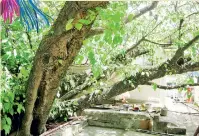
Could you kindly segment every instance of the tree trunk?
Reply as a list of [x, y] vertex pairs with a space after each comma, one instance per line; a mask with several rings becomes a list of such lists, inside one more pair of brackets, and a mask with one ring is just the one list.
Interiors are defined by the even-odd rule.
[[[105, 6], [108, 2], [66, 2], [64, 6], [60, 12], [58, 17], [48, 35], [44, 37], [40, 44], [39, 48], [37, 51], [29, 78], [27, 89], [25, 109], [25, 114], [22, 122], [22, 126], [19, 135], [30, 135], [30, 128], [32, 123], [32, 132], [34, 135], [38, 135], [45, 131], [45, 125], [52, 105], [57, 92], [57, 88], [59, 84], [61, 78], [64, 74], [73, 61], [75, 57], [78, 53], [82, 45], [84, 39], [89, 31], [91, 27], [93, 22], [86, 26], [84, 25], [80, 31], [76, 29], [72, 29], [68, 31], [65, 30], [65, 26], [68, 20], [71, 19], [78, 20], [83, 13], [88, 13], [86, 12], [89, 8], [91, 11], [94, 7], [101, 6]], [[34, 112], [34, 117], [32, 116]]]

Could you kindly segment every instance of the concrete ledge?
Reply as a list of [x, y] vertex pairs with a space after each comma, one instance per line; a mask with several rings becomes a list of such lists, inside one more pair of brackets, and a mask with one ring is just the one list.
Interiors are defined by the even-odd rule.
[[91, 109], [86, 109], [85, 111], [84, 109], [84, 114], [87, 116], [88, 120], [88, 125], [92, 126], [96, 126], [112, 128], [129, 129], [144, 129], [149, 130], [150, 128], [150, 117], [148, 114], [135, 112], [127, 111], [119, 111], [109, 110]]
[[158, 122], [154, 121], [153, 124], [153, 130], [157, 132], [159, 132], [171, 134], [186, 135], [186, 127], [184, 126], [179, 126], [170, 122], [161, 120], [157, 121]]

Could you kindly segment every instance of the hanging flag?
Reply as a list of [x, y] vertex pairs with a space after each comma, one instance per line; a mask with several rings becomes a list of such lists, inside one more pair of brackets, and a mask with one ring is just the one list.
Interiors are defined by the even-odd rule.
[[15, 13], [18, 17], [19, 15], [19, 7], [17, 3], [16, 4], [16, 0], [2, 0], [0, 6], [1, 6], [0, 11], [1, 15], [3, 18], [4, 22], [9, 21], [9, 23], [12, 23], [13, 18], [14, 14]]
[[49, 22], [47, 17], [45, 15], [37, 6], [37, 4], [35, 0], [2, 0], [1, 3], [1, 14], [5, 23], [8, 19], [11, 24], [13, 19], [14, 14], [16, 14], [16, 16], [20, 16], [20, 20], [23, 26], [29, 31], [33, 29], [37, 31], [38, 33], [39, 29], [40, 29], [46, 25], [50, 26], [49, 25]]

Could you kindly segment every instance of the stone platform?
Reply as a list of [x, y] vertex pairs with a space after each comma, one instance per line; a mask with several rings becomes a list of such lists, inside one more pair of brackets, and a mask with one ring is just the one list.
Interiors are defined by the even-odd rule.
[[149, 130], [151, 129], [150, 122], [150, 118], [149, 114], [143, 113], [134, 112], [128, 111], [117, 111], [111, 110], [93, 109], [87, 109], [83, 111], [86, 116], [88, 121], [88, 125], [91, 126], [105, 127], [110, 128], [129, 129], [140, 129]]
[[[145, 112], [123, 111], [117, 111], [113, 109], [88, 109], [84, 110], [84, 120], [79, 120], [71, 123], [67, 121], [68, 125], [64, 125], [54, 129], [46, 132], [41, 136], [150, 136], [154, 135], [181, 136], [186, 134], [186, 136], [192, 136], [198, 125], [199, 116], [198, 116], [197, 112], [192, 113], [188, 107], [186, 112], [191, 114], [179, 113], [178, 114], [180, 107], [184, 108], [183, 104], [176, 104], [175, 111], [168, 111], [167, 116], [162, 117], [158, 115], [154, 117], [154, 114], [149, 114]], [[171, 132], [173, 134], [167, 134]], [[138, 132], [139, 128], [141, 131]]]

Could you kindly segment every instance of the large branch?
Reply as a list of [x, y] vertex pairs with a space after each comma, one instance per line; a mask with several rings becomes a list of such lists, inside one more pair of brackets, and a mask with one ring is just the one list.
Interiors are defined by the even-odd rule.
[[[195, 42], [198, 40], [199, 36], [197, 36], [195, 37], [181, 48], [179, 48], [176, 52], [176, 53], [171, 60], [168, 60], [168, 62], [166, 62], [159, 67], [157, 72], [159, 73], [157, 74], [152, 75], [152, 77], [155, 75], [161, 75], [160, 77], [163, 77], [166, 73], [168, 71], [163, 72], [165, 69], [166, 71], [165, 65], [167, 65], [171, 67], [172, 66], [175, 70], [176, 68], [176, 75], [179, 71], [179, 73], [182, 73], [190, 71], [197, 71], [198, 67], [199, 64], [197, 63], [192, 64], [184, 65], [184, 67], [182, 67], [178, 66], [176, 62], [183, 54], [183, 52]], [[135, 57], [141, 54], [145, 54], [149, 52], [148, 51], [144, 51], [142, 52], [138, 51], [134, 51], [132, 56]], [[136, 46], [138, 46], [141, 42], [145, 40], [145, 38], [143, 38], [139, 40], [135, 45]], [[153, 77], [155, 78], [151, 78], [154, 79], [159, 77], [155, 77]], [[158, 69], [154, 69], [155, 72]], [[128, 52], [132, 51], [130, 50], [128, 51], [126, 52]], [[74, 92], [79, 92], [78, 90]]]
[[[156, 6], [157, 8], [158, 1], [154, 1], [153, 3], [152, 1], [152, 4], [146, 7], [145, 7], [137, 12], [138, 13], [128, 15], [128, 16], [125, 21], [125, 23], [128, 23], [135, 19], [148, 12], [149, 11], [153, 10]], [[133, 15], [134, 15], [132, 19], [131, 16]]]
[[102, 28], [93, 28], [95, 29], [91, 29], [90, 33], [88, 34], [86, 38], [93, 37], [91, 36], [98, 35], [104, 33], [104, 29]]
[[175, 54], [171, 60], [171, 62], [175, 62], [185, 53], [183, 52], [189, 48], [189, 47], [193, 45], [193, 43], [194, 43], [199, 40], [199, 35], [196, 35], [195, 37], [182, 47], [181, 47], [177, 50]]
[[92, 83], [90, 80], [90, 78], [87, 78], [84, 83], [78, 86], [72, 90], [63, 95], [60, 99], [61, 101], [70, 99], [72, 97], [80, 92], [84, 90], [93, 84]]
[[[103, 87], [97, 91], [94, 91], [94, 92], [83, 96], [78, 99], [79, 107], [84, 107], [94, 103], [101, 103], [101, 102], [114, 96], [116, 96], [127, 91], [129, 91], [133, 90], [139, 85], [143, 85], [148, 83], [148, 82], [158, 78], [163, 77], [172, 69], [169, 68], [170, 69], [165, 68], [165, 65], [170, 66], [172, 66], [173, 74], [179, 74], [184, 73], [188, 71], [195, 71], [199, 70], [199, 62], [194, 63], [190, 65], [188, 66], [190, 67], [179, 67], [178, 65], [174, 65], [182, 53], [183, 52], [195, 42], [199, 39], [199, 36], [196, 36], [190, 41], [181, 48], [178, 49], [172, 59], [167, 61], [161, 65], [159, 67], [147, 70], [146, 69], [140, 72], [136, 73], [136, 75], [134, 75], [127, 77], [120, 81], [119, 81], [112, 85], [105, 87]], [[143, 74], [143, 72], [148, 72], [148, 74]]]
[[[157, 85], [157, 88], [162, 89], [174, 89], [183, 88], [189, 86], [199, 86], [199, 83], [194, 83], [192, 84], [184, 84], [172, 86], [171, 86]], [[147, 82], [146, 85], [152, 85], [155, 83], [151, 82]]]
[[[99, 91], [99, 90], [89, 94], [84, 95], [77, 99], [79, 106], [79, 108], [83, 108], [88, 107], [92, 104], [101, 103], [103, 103], [103, 101], [111, 98], [112, 97], [116, 96], [125, 92], [133, 90], [139, 86], [137, 85], [144, 85], [148, 82], [157, 78], [160, 78], [166, 75], [167, 70], [164, 68], [163, 70], [160, 66], [158, 69], [159, 70], [149, 71], [151, 75], [144, 74], [143, 76], [141, 71], [134, 76], [132, 76], [128, 77], [121, 81], [117, 82], [113, 85], [112, 86], [104, 87]], [[172, 74], [181, 74], [188, 71], [192, 71], [199, 70], [199, 63], [198, 61], [196, 65], [195, 63], [189, 68], [180, 69], [176, 68], [175, 70], [176, 72]]]
[[[152, 1], [152, 4], [143, 8], [144, 9], [140, 9], [138, 12], [128, 15], [125, 20], [125, 24], [126, 24], [136, 19], [142, 15], [152, 10], [157, 7], [158, 1], [154, 1], [153, 3]], [[89, 33], [89, 36], [88, 34], [87, 38], [92, 36], [104, 33], [104, 29], [100, 28], [95, 28], [97, 29], [91, 29], [91, 33]], [[133, 16], [132, 18], [130, 17]]]

